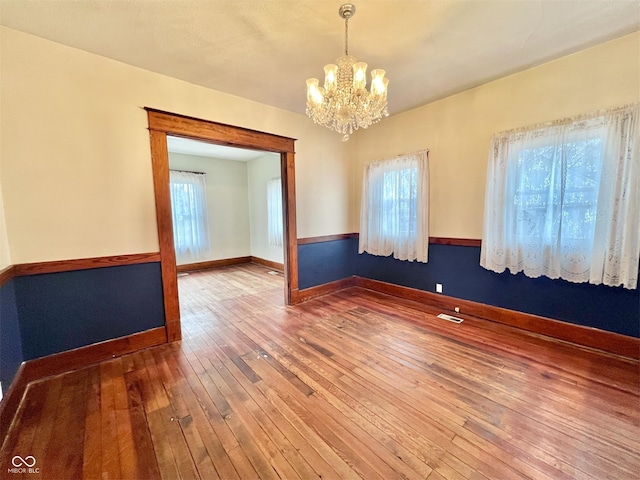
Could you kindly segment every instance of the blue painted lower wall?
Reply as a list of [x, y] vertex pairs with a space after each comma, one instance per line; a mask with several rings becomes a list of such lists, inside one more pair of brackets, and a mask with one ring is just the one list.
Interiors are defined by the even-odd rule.
[[356, 268], [355, 263], [357, 259], [358, 238], [299, 245], [298, 249], [298, 275], [299, 289], [307, 288], [318, 285], [353, 276]]
[[148, 330], [165, 324], [160, 262], [139, 264], [27, 276], [15, 278], [15, 294], [21, 334], [23, 359], [28, 360]]
[[[429, 260], [427, 264], [395, 260], [391, 257], [382, 257], [358, 253], [358, 238], [349, 239], [299, 246], [298, 253], [300, 288], [306, 288], [353, 275], [433, 292], [437, 283], [443, 284], [443, 293], [449, 296], [538, 315], [635, 337], [640, 337], [640, 289], [631, 290], [598, 285], [572, 283], [562, 280], [554, 280], [544, 277], [532, 279], [521, 273], [514, 275], [507, 273], [497, 274], [479, 266], [480, 248], [443, 245], [429, 245]], [[341, 265], [331, 266], [335, 261]]]
[[6, 392], [12, 382], [19, 367], [23, 360], [22, 345], [16, 300], [15, 289], [15, 280], [11, 280], [0, 288], [0, 381], [2, 384], [3, 392]]

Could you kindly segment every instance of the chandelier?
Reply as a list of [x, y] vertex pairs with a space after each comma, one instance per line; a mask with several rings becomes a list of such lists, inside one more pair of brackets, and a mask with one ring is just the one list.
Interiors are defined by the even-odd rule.
[[388, 115], [387, 104], [387, 87], [389, 80], [385, 77], [385, 70], [377, 69], [371, 71], [371, 79], [370, 92], [366, 87], [366, 77], [367, 63], [359, 62], [348, 53], [348, 21], [355, 13], [355, 6], [351, 4], [343, 4], [339, 10], [339, 14], [345, 21], [345, 55], [336, 60], [337, 64], [329, 64], [324, 67], [325, 76], [324, 87], [319, 87], [319, 80], [315, 78], [307, 79], [307, 104], [306, 113], [314, 122], [343, 134], [343, 141], [347, 141], [352, 133], [359, 128], [365, 129]]

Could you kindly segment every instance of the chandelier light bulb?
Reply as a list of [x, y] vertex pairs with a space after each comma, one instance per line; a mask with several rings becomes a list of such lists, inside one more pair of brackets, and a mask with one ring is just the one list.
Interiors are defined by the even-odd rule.
[[354, 72], [353, 87], [357, 90], [366, 88], [366, 76], [367, 64], [363, 62], [359, 62], [354, 64], [353, 68]]
[[371, 75], [372, 79], [371, 82], [371, 94], [379, 96], [386, 95], [388, 80], [384, 78], [385, 74], [386, 74], [385, 70], [379, 69], [375, 69], [377, 70], [372, 70]]
[[306, 113], [314, 122], [343, 134], [343, 141], [347, 141], [352, 133], [359, 128], [365, 129], [388, 115], [387, 104], [387, 88], [389, 80], [385, 76], [385, 70], [377, 69], [371, 71], [370, 91], [367, 90], [367, 71], [368, 65], [349, 55], [348, 48], [348, 20], [355, 14], [355, 7], [351, 4], [345, 4], [339, 9], [339, 14], [345, 21], [345, 55], [337, 59], [335, 64], [329, 64], [324, 67], [325, 76], [324, 87], [319, 87], [319, 80], [314, 78], [307, 80], [307, 106]]
[[327, 92], [336, 88], [338, 68], [338, 66], [334, 64], [329, 64], [324, 67], [325, 75], [325, 80], [324, 87]]
[[317, 78], [307, 79], [307, 88], [308, 86], [307, 95], [307, 100], [308, 104], [320, 105], [324, 102], [324, 97], [322, 92], [322, 88], [318, 87], [319, 82]]

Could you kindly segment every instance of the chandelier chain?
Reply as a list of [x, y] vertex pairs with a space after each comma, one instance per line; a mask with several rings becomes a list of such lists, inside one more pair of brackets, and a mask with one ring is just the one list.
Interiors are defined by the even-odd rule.
[[349, 18], [345, 18], [345, 55], [348, 55], [348, 24]]

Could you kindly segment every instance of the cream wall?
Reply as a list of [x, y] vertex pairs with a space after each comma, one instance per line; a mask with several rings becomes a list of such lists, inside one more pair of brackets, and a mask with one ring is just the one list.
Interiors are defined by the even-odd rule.
[[[8, 240], [12, 263], [32, 262], [158, 251], [149, 140], [145, 106], [294, 138], [296, 143], [297, 236], [304, 237], [349, 232], [353, 213], [344, 207], [350, 205], [351, 169], [340, 136], [314, 124], [303, 116], [194, 85], [6, 28], [1, 26], [0, 92], [0, 171]], [[300, 95], [304, 95], [304, 81], [301, 77]], [[0, 247], [2, 243], [2, 229], [0, 225]]]
[[251, 231], [251, 255], [260, 258], [280, 263], [284, 263], [284, 254], [283, 247], [270, 245], [268, 241], [267, 185], [268, 180], [281, 177], [280, 164], [280, 156], [273, 154], [267, 154], [259, 158], [248, 162], [247, 167], [249, 190], [250, 225]]
[[1, 184], [0, 180], [0, 271], [5, 268], [11, 264], [11, 259], [10, 255], [8, 239], [7, 235], [5, 218], [3, 197], [2, 193]]
[[339, 136], [299, 115], [180, 81], [0, 26], [0, 189], [4, 203], [6, 234], [0, 221], [0, 264], [32, 262], [158, 251], [158, 245], [146, 114], [144, 106], [296, 138], [296, 174], [298, 238], [358, 231], [362, 163], [427, 147], [431, 150], [430, 235], [476, 239], [481, 237], [485, 174], [489, 140], [493, 132], [640, 100], [640, 33], [636, 33], [461, 93], [387, 119], [365, 131], [359, 131], [344, 145]]
[[618, 39], [495, 81], [427, 105], [389, 118], [370, 128], [353, 136], [353, 153], [355, 162], [352, 204], [352, 229], [358, 232], [362, 165], [373, 160], [426, 148], [430, 149], [430, 236], [481, 239], [482, 230], [485, 178], [490, 138], [494, 132], [640, 101], [640, 33], [636, 33]]
[[174, 153], [169, 153], [169, 165], [171, 169], [201, 172], [206, 174], [207, 209], [209, 220], [211, 247], [211, 253], [208, 257], [195, 260], [190, 258], [177, 257], [177, 265], [204, 261], [242, 257], [251, 255], [249, 206], [248, 197], [248, 171], [246, 162], [220, 159]]

